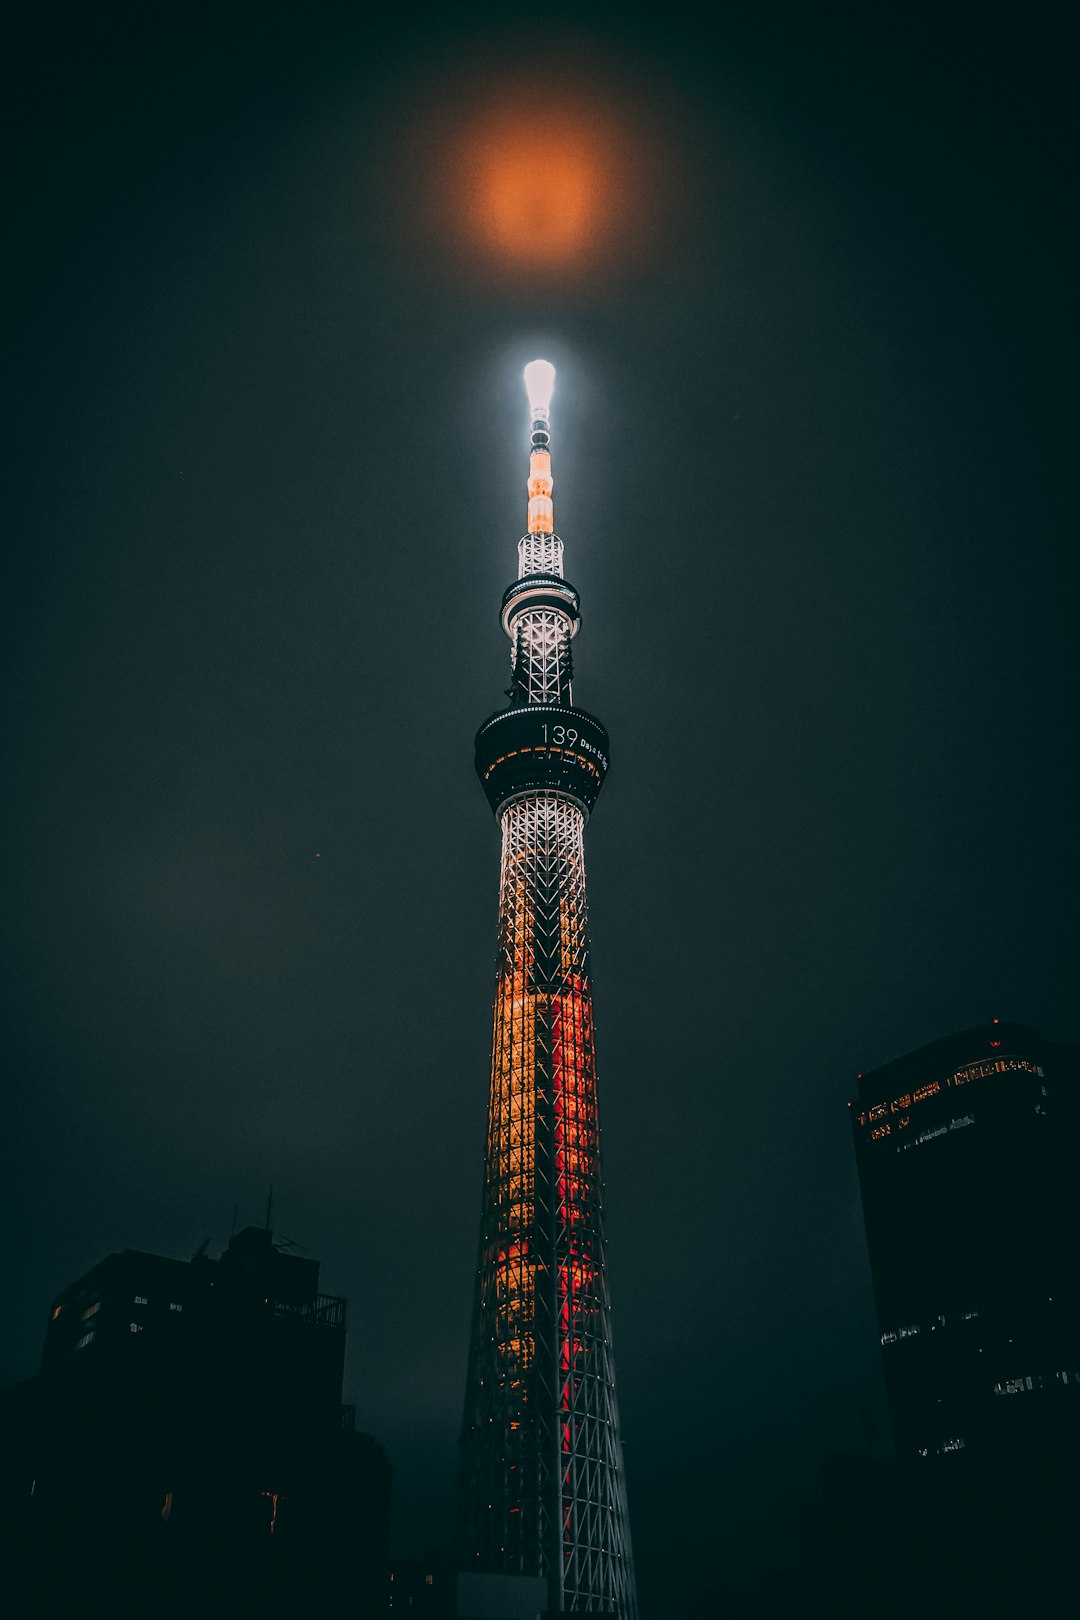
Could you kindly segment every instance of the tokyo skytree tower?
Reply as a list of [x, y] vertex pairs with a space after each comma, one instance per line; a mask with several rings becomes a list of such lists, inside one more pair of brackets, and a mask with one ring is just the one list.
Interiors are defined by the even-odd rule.
[[524, 370], [531, 411], [528, 532], [518, 543], [518, 577], [504, 593], [500, 618], [512, 648], [511, 704], [479, 727], [475, 768], [502, 831], [502, 850], [491, 1081], [478, 1267], [461, 1455], [458, 1528], [461, 1569], [544, 1577], [551, 1613], [601, 1613], [636, 1620], [637, 1606], [617, 1413], [601, 1200], [600, 1150], [582, 831], [608, 769], [608, 735], [600, 720], [573, 705], [571, 645], [580, 623], [578, 593], [563, 575], [563, 542], [554, 534], [549, 417], [555, 369], [539, 359]]

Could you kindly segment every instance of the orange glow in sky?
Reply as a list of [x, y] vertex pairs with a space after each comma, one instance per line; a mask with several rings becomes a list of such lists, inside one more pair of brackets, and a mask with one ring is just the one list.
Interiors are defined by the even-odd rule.
[[616, 133], [571, 104], [556, 109], [543, 121], [519, 106], [488, 109], [463, 133], [456, 153], [463, 223], [475, 245], [501, 259], [526, 265], [530, 262], [569, 267], [601, 258], [619, 229], [627, 200], [622, 158]]
[[498, 81], [464, 74], [448, 80], [419, 107], [405, 139], [403, 184], [397, 197], [402, 223], [422, 230], [442, 269], [455, 268], [469, 276], [485, 273], [573, 278], [612, 265], [657, 242], [657, 215], [669, 198], [671, 177], [659, 155], [655, 122], [639, 98], [593, 81], [552, 82], [538, 95], [535, 79]]

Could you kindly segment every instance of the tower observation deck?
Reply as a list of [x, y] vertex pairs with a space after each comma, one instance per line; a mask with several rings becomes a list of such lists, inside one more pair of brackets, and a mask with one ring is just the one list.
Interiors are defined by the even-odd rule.
[[549, 408], [555, 370], [537, 360], [525, 372], [532, 413], [528, 529], [518, 546], [518, 577], [504, 593], [500, 619], [511, 644], [510, 704], [481, 725], [476, 738], [476, 772], [502, 831], [502, 852], [491, 1078], [478, 1268], [461, 1451], [458, 1527], [459, 1567], [476, 1573], [543, 1577], [550, 1613], [608, 1613], [636, 1620], [637, 1609], [617, 1412], [601, 1201], [600, 1147], [582, 832], [608, 770], [608, 736], [602, 722], [573, 703], [571, 647], [580, 622], [578, 593], [563, 575], [563, 543], [553, 532]]

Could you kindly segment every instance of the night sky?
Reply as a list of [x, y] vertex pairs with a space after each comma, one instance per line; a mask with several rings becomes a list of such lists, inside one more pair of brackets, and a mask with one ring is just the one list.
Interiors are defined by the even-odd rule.
[[109, 5], [40, 7], [13, 48], [19, 106], [8, 150], [13, 388], [7, 443], [6, 1000], [4, 1383], [35, 1371], [50, 1296], [114, 1249], [184, 1255], [262, 1217], [323, 1262], [323, 1286], [351, 1303], [346, 1395], [395, 1464], [396, 1548], [415, 1552], [447, 1538], [477, 1238], [495, 941], [499, 838], [471, 769], [474, 728], [504, 701], [509, 652], [496, 617], [524, 523], [528, 420], [520, 367], [537, 353], [554, 360], [555, 521], [584, 604], [575, 697], [610, 727], [613, 769], [587, 839], [616, 1354], [633, 1528], [647, 1620], [663, 1620], [663, 1594], [745, 1584], [786, 1558], [827, 1449], [861, 1443], [860, 1407], [872, 1403], [887, 1447], [877, 1338], [848, 1122], [856, 1072], [994, 1014], [1076, 1038], [1076, 949], [1074, 329], [1068, 109], [1075, 100], [1063, 7], [734, 7], [706, 26], [688, 9], [434, 11]]

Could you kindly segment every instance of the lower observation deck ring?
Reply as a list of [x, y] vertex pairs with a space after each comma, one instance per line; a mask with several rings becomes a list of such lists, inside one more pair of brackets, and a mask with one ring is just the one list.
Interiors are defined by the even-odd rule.
[[475, 769], [495, 815], [508, 800], [533, 792], [551, 792], [575, 800], [588, 816], [602, 787], [609, 765], [609, 739], [604, 724], [586, 711], [563, 706], [535, 704], [511, 708], [492, 717], [480, 727], [476, 737]]
[[580, 626], [580, 600], [577, 590], [567, 581], [560, 576], [548, 574], [531, 574], [514, 581], [505, 591], [500, 612], [500, 620], [507, 635], [513, 637], [515, 620], [523, 613], [538, 609], [554, 610], [563, 614], [569, 623], [571, 637], [575, 636]]

